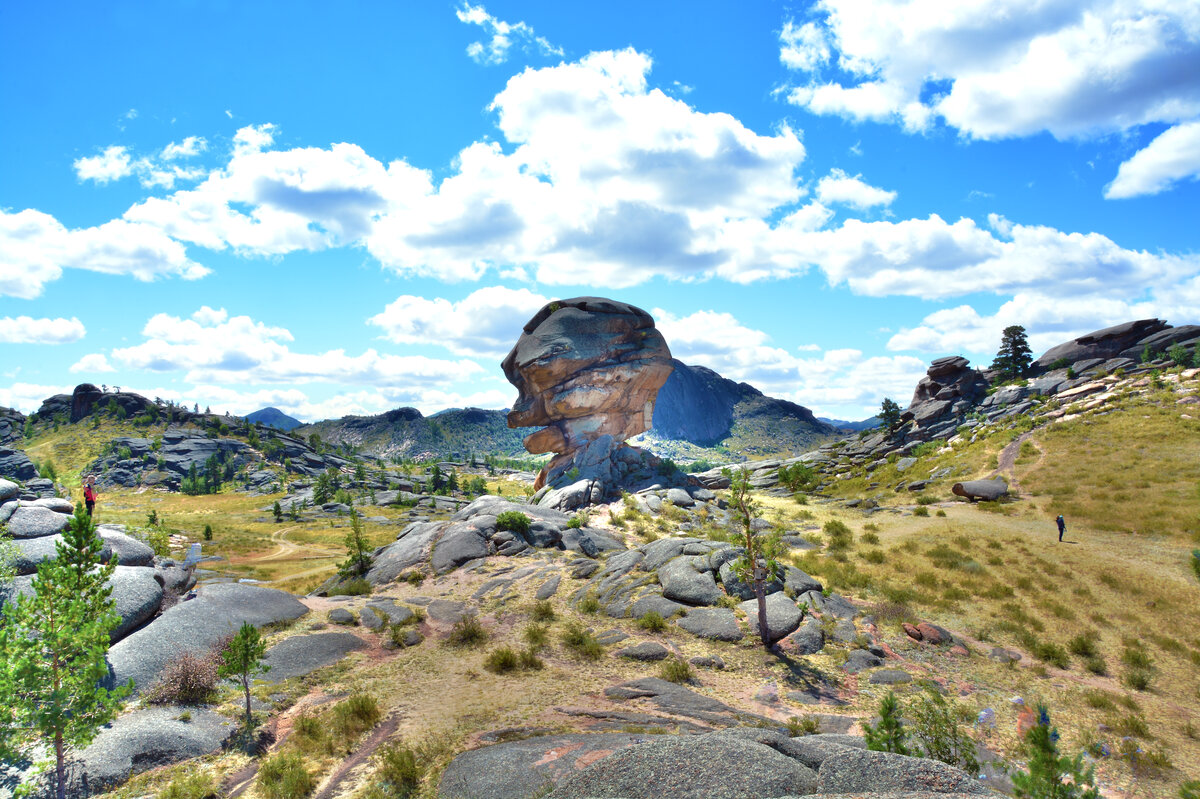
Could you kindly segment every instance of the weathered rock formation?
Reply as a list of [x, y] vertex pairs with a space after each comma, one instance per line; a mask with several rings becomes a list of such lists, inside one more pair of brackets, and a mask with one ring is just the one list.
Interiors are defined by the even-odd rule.
[[22, 436], [26, 417], [18, 411], [5, 407], [0, 407], [0, 444], [5, 444], [19, 440]]
[[552, 302], [541, 309], [524, 327], [520, 338], [502, 364], [506, 377], [521, 392], [508, 417], [509, 427], [543, 427], [525, 438], [525, 448], [532, 453], [557, 453], [538, 478], [537, 489], [553, 480], [578, 451], [605, 437], [613, 442], [610, 451], [652, 426], [655, 397], [672, 370], [669, 348], [648, 313], [631, 305], [603, 298], [583, 297]]
[[987, 501], [996, 501], [1008, 493], [1007, 483], [1001, 478], [987, 480], [978, 480], [955, 483], [952, 487], [952, 493], [958, 496], [964, 497], [973, 501], [981, 499]]

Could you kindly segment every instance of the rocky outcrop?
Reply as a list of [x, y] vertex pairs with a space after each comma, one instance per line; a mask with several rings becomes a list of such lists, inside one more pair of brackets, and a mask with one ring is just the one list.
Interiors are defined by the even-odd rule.
[[24, 428], [26, 417], [17, 410], [5, 407], [0, 407], [0, 446], [23, 438]]
[[346, 444], [383, 458], [395, 457], [425, 459], [433, 457], [466, 457], [468, 453], [518, 453], [522, 451], [522, 431], [508, 429], [506, 411], [475, 408], [451, 409], [427, 417], [415, 408], [403, 407], [372, 416], [350, 416], [303, 425], [294, 429], [293, 434], [304, 438], [315, 433], [327, 444], [339, 445]]
[[[131, 418], [148, 412], [157, 415], [160, 409], [153, 401], [132, 392], [107, 392], [92, 384], [85, 383], [76, 386], [71, 395], [55, 395], [44, 400], [35, 415], [36, 419], [44, 421], [58, 420], [62, 422], [76, 423], [100, 410], [107, 410], [111, 406], [119, 409], [123, 416]], [[182, 409], [177, 409], [179, 413], [186, 414]]]
[[981, 499], [987, 501], [995, 501], [1008, 494], [1008, 486], [1004, 480], [998, 478], [989, 480], [978, 480], [955, 483], [951, 489], [953, 494], [967, 498], [973, 501]]
[[37, 468], [23, 450], [0, 447], [0, 477], [8, 478], [20, 482], [24, 482], [34, 479], [38, 476]]
[[1200, 339], [1200, 328], [1193, 325], [1175, 328], [1160, 319], [1148, 319], [1128, 322], [1093, 332], [1053, 347], [1035, 361], [1032, 366], [1033, 374], [1048, 372], [1055, 363], [1074, 364], [1082, 361], [1097, 359], [1101, 361], [1119, 357], [1137, 360], [1147, 345], [1153, 353], [1162, 353], [1173, 343], [1190, 339]]
[[555, 453], [555, 457], [539, 476], [537, 488], [550, 482], [548, 476], [565, 470], [560, 468], [585, 446], [606, 436], [617, 444], [652, 427], [655, 397], [672, 370], [669, 348], [648, 313], [633, 306], [604, 298], [584, 297], [552, 302], [542, 308], [525, 326], [516, 344], [502, 364], [506, 377], [520, 392], [507, 420], [510, 427], [542, 427], [525, 439], [525, 448], [532, 453]]

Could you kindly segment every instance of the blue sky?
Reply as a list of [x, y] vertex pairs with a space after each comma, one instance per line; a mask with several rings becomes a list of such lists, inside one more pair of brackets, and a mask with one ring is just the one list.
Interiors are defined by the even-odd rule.
[[929, 359], [956, 352], [989, 363], [1005, 325], [1024, 324], [1037, 353], [1067, 338], [1127, 319], [1158, 316], [1174, 324], [1200, 323], [1200, 5], [1184, 0], [1061, 0], [942, 4], [905, 0], [827, 0], [817, 3], [516, 3], [45, 3], [0, 5], [0, 394], [0, 405], [35, 411], [43, 398], [88, 381], [242, 414], [272, 404], [306, 421], [393, 408], [504, 407], [516, 396], [497, 365], [525, 322], [548, 299], [594, 293], [626, 300], [653, 312], [675, 355], [838, 418], [868, 417], [886, 395], [906, 404]]

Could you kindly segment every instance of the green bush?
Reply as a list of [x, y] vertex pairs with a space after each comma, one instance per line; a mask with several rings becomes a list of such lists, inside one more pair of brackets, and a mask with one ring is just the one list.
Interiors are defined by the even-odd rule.
[[655, 611], [650, 611], [637, 620], [637, 625], [642, 629], [651, 632], [661, 632], [667, 628], [667, 623], [659, 613]]
[[543, 625], [533, 623], [526, 626], [523, 633], [523, 637], [527, 644], [533, 649], [539, 649], [548, 645], [549, 639], [547, 628]]
[[665, 660], [660, 667], [660, 677], [665, 680], [670, 682], [682, 684], [691, 682], [694, 678], [694, 673], [689, 663], [681, 658], [676, 657]]
[[534, 605], [531, 614], [531, 618], [537, 622], [548, 622], [556, 619], [556, 614], [552, 605], [548, 600], [539, 600]]
[[561, 637], [562, 642], [565, 647], [577, 656], [587, 660], [598, 660], [604, 655], [604, 649], [592, 634], [576, 622], [571, 622], [564, 630]]
[[973, 776], [979, 774], [979, 765], [976, 759], [974, 741], [959, 727], [957, 708], [953, 705], [933, 687], [927, 686], [923, 695], [916, 700], [910, 708], [912, 735], [919, 742], [927, 757], [941, 761], [964, 770]]
[[1043, 706], [1038, 706], [1039, 721], [1026, 732], [1023, 748], [1028, 762], [1028, 771], [1017, 770], [1011, 776], [1014, 787], [1014, 795], [1020, 799], [1099, 799], [1100, 795], [1094, 781], [1094, 767], [1084, 768], [1083, 752], [1072, 758], [1060, 755], [1058, 749], [1059, 736], [1057, 730], [1051, 727], [1047, 709]]
[[923, 506], [919, 506], [913, 509], [913, 516], [918, 517], [929, 517], [929, 511], [927, 507]]
[[213, 532], [211, 524], [205, 524], [203, 532], [203, 537], [204, 541], [211, 541], [213, 537]]
[[1152, 681], [1152, 674], [1149, 670], [1141, 668], [1128, 668], [1122, 676], [1122, 683], [1133, 690], [1144, 691], [1148, 689]]
[[417, 754], [410, 748], [397, 743], [393, 743], [381, 748], [376, 755], [375, 785], [382, 790], [384, 796], [396, 799], [407, 799], [417, 793], [423, 773], [423, 768]]
[[1061, 669], [1065, 669], [1069, 668], [1070, 662], [1067, 652], [1060, 646], [1052, 642], [1039, 641], [1031, 648], [1033, 655], [1039, 660], [1055, 666]]
[[518, 511], [506, 511], [499, 514], [496, 518], [496, 527], [498, 531], [510, 531], [519, 533], [523, 535], [528, 532], [531, 522], [530, 517]]
[[864, 722], [863, 727], [868, 750], [885, 751], [905, 755], [910, 753], [906, 744], [907, 733], [902, 724], [899, 703], [893, 691], [889, 691], [880, 702], [879, 711], [880, 721], [874, 725]]
[[489, 635], [475, 615], [467, 615], [454, 624], [446, 640], [448, 645], [458, 647], [474, 647], [485, 643], [488, 639]]
[[363, 733], [375, 726], [381, 718], [381, 712], [376, 699], [372, 696], [360, 693], [352, 695], [335, 706], [332, 713], [332, 726], [337, 735], [347, 743], [351, 743]]
[[796, 737], [819, 734], [820, 729], [820, 723], [818, 719], [812, 716], [806, 716], [803, 718], [792, 716], [786, 721], [789, 737]]
[[1082, 658], [1095, 657], [1098, 653], [1096, 646], [1096, 635], [1093, 631], [1074, 636], [1068, 643], [1068, 650], [1073, 654]]
[[833, 551], [843, 551], [849, 548], [853, 543], [853, 533], [845, 523], [835, 518], [826, 522], [822, 529], [827, 541], [827, 548]]
[[600, 609], [600, 602], [596, 597], [589, 595], [579, 601], [578, 606], [579, 611], [586, 614], [591, 615], [598, 613]]
[[266, 799], [301, 799], [310, 795], [316, 787], [317, 781], [307, 770], [300, 755], [294, 752], [277, 754], [263, 761], [258, 773], [258, 792]]
[[365, 579], [361, 577], [357, 577], [339, 584], [331, 591], [331, 595], [336, 596], [350, 596], [369, 595], [372, 590], [371, 584]]
[[868, 531], [863, 533], [860, 537], [861, 542], [868, 545], [877, 546], [880, 544], [880, 539], [876, 532], [872, 531]]
[[508, 646], [503, 646], [491, 651], [485, 659], [484, 666], [487, 670], [497, 674], [505, 674], [517, 670], [519, 663], [518, 654]]
[[158, 793], [159, 799], [211, 799], [217, 796], [217, 787], [211, 774], [206, 770], [195, 770], [173, 780]]

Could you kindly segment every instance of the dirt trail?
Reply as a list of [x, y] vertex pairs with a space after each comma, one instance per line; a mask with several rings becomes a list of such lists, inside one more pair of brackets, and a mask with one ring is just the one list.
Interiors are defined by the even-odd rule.
[[398, 730], [403, 715], [394, 711], [379, 724], [348, 758], [344, 760], [327, 780], [324, 786], [315, 794], [314, 799], [331, 799], [344, 781], [350, 776], [353, 770], [367, 761], [375, 752], [382, 745]]
[[[1036, 430], [1021, 434], [1004, 448], [999, 454], [997, 469], [992, 473], [992, 477], [1004, 475], [1012, 494], [1026, 497], [1031, 496], [1022, 492], [1020, 485], [1013, 471], [1022, 445]], [[1036, 466], [1040, 464], [1045, 456], [1045, 452], [1039, 448], [1037, 460], [1031, 465]]]

